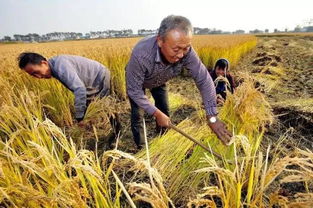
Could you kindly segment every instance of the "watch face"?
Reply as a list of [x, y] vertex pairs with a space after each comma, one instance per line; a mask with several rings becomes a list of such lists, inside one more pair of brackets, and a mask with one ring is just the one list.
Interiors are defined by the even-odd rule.
[[212, 116], [214, 117], [212, 117], [209, 119], [210, 123], [215, 123], [217, 119], [215, 118], [217, 117]]

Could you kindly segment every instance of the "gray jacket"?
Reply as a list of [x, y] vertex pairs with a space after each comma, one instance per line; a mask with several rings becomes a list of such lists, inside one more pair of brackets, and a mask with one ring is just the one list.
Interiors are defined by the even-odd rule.
[[74, 93], [75, 97], [75, 118], [79, 120], [83, 119], [87, 106], [87, 99], [96, 95], [103, 96], [109, 94], [110, 88], [110, 73], [108, 69], [98, 62], [93, 60], [78, 56], [70, 55], [60, 55], [52, 58], [48, 60], [51, 70], [52, 76], [58, 80], [66, 87]]

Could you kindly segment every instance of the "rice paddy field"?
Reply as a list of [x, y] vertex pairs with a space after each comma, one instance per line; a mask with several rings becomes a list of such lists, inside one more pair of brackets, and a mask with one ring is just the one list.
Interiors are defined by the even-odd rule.
[[[156, 135], [154, 119], [146, 115], [145, 120], [147, 137], [145, 149], [136, 152], [130, 129], [130, 108], [126, 94], [125, 81], [125, 68], [132, 49], [141, 38], [110, 39], [22, 44], [0, 44], [0, 207], [152, 207], [156, 208], [171, 207], [187, 207], [191, 208], [210, 207], [313, 207], [313, 97], [313, 39], [311, 34], [306, 36], [300, 34], [296, 36], [273, 36], [259, 37], [247, 35], [226, 35], [194, 36], [192, 44], [204, 64], [210, 69], [218, 58], [227, 58], [231, 64], [231, 72], [235, 74], [239, 85], [234, 94], [229, 94], [225, 103], [219, 110], [219, 118], [225, 122], [236, 138], [231, 146], [224, 146], [207, 125], [199, 94], [193, 81], [186, 71], [181, 75], [168, 83], [171, 118], [175, 125], [222, 156], [222, 159], [216, 157], [210, 152], [203, 149], [170, 128], [164, 135]], [[32, 78], [18, 68], [16, 60], [19, 53], [26, 51], [38, 52], [48, 58], [61, 54], [70, 54], [83, 56], [97, 61], [110, 68], [112, 79], [111, 83], [113, 95], [100, 100], [93, 101], [87, 111], [83, 126], [78, 126], [73, 117], [73, 94], [55, 79], [41, 80]], [[111, 133], [108, 116], [117, 112], [122, 119], [123, 128], [114, 148], [110, 149], [107, 141]]]

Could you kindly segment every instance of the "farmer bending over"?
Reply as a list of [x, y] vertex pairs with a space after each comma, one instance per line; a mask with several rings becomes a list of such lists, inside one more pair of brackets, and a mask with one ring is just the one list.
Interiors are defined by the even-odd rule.
[[[131, 125], [133, 136], [138, 148], [141, 148], [143, 143], [142, 119], [143, 115], [143, 110], [156, 118], [158, 126], [163, 127], [169, 127], [170, 123], [168, 101], [168, 96], [166, 86], [166, 82], [176, 76], [178, 76], [183, 68], [188, 68], [197, 86], [200, 91], [205, 108], [208, 120], [208, 125], [223, 143], [226, 144], [230, 141], [232, 134], [227, 130], [225, 125], [217, 117], [216, 96], [214, 84], [206, 68], [202, 63], [191, 45], [192, 33], [193, 28], [189, 20], [184, 17], [171, 15], [162, 20], [157, 36], [143, 38], [134, 48], [132, 52], [131, 57], [126, 67], [127, 92], [131, 106]], [[154, 106], [145, 95], [145, 89], [150, 89], [155, 102]]]
[[[62, 55], [56, 56], [48, 60], [40, 54], [26, 52], [28, 53], [21, 53], [18, 58], [19, 66], [20, 68], [32, 76], [38, 78], [43, 78], [48, 79], [53, 77], [60, 81], [63, 85], [73, 92], [75, 96], [75, 119], [82, 124], [87, 108], [93, 98], [97, 96], [101, 98], [110, 94], [110, 73], [108, 69], [98, 62], [83, 57], [71, 55]], [[120, 130], [120, 125], [116, 116], [110, 116], [110, 122], [113, 128], [114, 138]]]

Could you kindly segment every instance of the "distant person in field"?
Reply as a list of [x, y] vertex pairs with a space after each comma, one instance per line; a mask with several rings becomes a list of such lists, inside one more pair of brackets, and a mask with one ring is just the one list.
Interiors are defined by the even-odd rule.
[[[20, 68], [32, 76], [38, 78], [46, 78], [44, 79], [54, 78], [60, 81], [63, 85], [74, 93], [75, 97], [75, 119], [82, 125], [87, 108], [90, 103], [96, 96], [102, 98], [110, 94], [110, 71], [104, 66], [98, 62], [80, 56], [68, 55], [62, 55], [56, 56], [48, 60], [40, 54], [27, 52], [19, 54], [18, 60], [19, 68]], [[110, 121], [113, 128], [114, 136], [116, 135], [120, 129], [120, 125], [116, 117], [111, 116]]]
[[[168, 128], [170, 123], [169, 112], [168, 95], [166, 85], [167, 81], [179, 75], [183, 68], [188, 68], [197, 86], [200, 91], [205, 108], [208, 120], [208, 125], [223, 143], [227, 144], [233, 135], [227, 130], [225, 125], [217, 117], [217, 111], [216, 96], [214, 84], [209, 73], [192, 47], [191, 42], [193, 29], [189, 20], [184, 17], [171, 15], [162, 20], [158, 33], [158, 35], [144, 38], [137, 43], [132, 52], [131, 57], [126, 67], [127, 94], [128, 94], [131, 106], [131, 125], [134, 141], [140, 149], [144, 141], [143, 138], [142, 123], [143, 111], [155, 117], [158, 126]], [[145, 95], [145, 89], [150, 89], [156, 105], [151, 103]]]
[[230, 73], [229, 71], [230, 65], [228, 60], [223, 58], [217, 60], [213, 69], [214, 70], [211, 70], [210, 74], [215, 86], [217, 97], [217, 104], [219, 105], [223, 105], [226, 99], [226, 92], [228, 91], [232, 93], [233, 93], [235, 89], [235, 85], [234, 78]]

